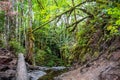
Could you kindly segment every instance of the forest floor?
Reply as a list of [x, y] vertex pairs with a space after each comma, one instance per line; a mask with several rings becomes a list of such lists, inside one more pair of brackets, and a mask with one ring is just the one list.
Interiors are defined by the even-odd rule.
[[[81, 67], [78, 68], [74, 70], [63, 74], [55, 79], [56, 80], [120, 80], [120, 50], [118, 50], [114, 52], [113, 51], [111, 55], [108, 54], [107, 54], [103, 54], [103, 55], [90, 62], [87, 63]], [[109, 57], [108, 59], [108, 56], [109, 55]]]

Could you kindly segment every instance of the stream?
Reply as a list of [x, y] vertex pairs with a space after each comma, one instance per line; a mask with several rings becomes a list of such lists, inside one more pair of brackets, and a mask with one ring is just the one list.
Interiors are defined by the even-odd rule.
[[[30, 80], [54, 80], [54, 78], [58, 76], [59, 75], [60, 75], [68, 70], [67, 69], [66, 67], [52, 67], [50, 68], [44, 67], [44, 70], [34, 70], [29, 72], [28, 74], [30, 78]], [[42, 69], [43, 69], [43, 68], [42, 67]]]

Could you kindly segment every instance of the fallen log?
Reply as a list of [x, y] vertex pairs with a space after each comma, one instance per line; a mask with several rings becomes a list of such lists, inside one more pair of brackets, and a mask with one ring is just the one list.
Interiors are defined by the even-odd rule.
[[18, 56], [18, 60], [17, 69], [16, 80], [29, 80], [28, 77], [26, 66], [23, 54], [21, 52]]

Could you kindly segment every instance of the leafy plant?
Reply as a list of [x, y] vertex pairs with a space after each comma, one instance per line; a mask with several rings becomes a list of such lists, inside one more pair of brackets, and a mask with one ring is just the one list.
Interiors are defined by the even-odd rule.
[[64, 65], [64, 62], [59, 58], [53, 54], [50, 53], [50, 54], [43, 50], [37, 49], [35, 56], [35, 60], [37, 64], [37, 65], [46, 66], [57, 66]]
[[14, 52], [14, 54], [15, 52], [17, 56], [19, 53], [24, 53], [25, 55], [25, 51], [26, 52], [24, 47], [20, 45], [20, 43], [19, 42], [15, 40], [10, 40], [12, 41], [9, 41], [10, 50]]
[[[110, 35], [120, 35], [120, 33], [118, 29], [119, 29], [120, 23], [120, 9], [117, 7], [113, 7], [115, 8], [109, 8], [108, 11], [108, 15], [110, 15], [112, 19], [110, 24], [112, 25], [107, 26], [107, 30], [110, 31]], [[113, 20], [114, 18], [114, 22]]]
[[37, 50], [35, 56], [35, 60], [38, 65], [44, 65], [45, 58], [46, 52], [43, 50]]

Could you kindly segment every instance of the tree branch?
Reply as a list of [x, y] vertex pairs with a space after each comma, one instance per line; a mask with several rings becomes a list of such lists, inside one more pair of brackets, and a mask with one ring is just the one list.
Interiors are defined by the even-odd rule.
[[70, 26], [74, 26], [73, 28], [71, 31], [71, 32], [75, 30], [76, 26], [75, 26], [74, 25], [78, 24], [87, 18], [91, 17], [89, 16], [87, 16], [83, 18], [79, 20], [78, 20], [71, 24], [72, 25], [67, 26], [67, 28], [72, 27]]
[[[74, 8], [74, 16], [75, 22], [77, 22], [76, 11]], [[74, 0], [72, 0], [73, 8], [75, 5]], [[74, 27], [77, 27], [77, 24], [75, 24]]]
[[32, 32], [34, 32], [38, 30], [42, 27], [53, 21], [57, 18], [61, 16], [62, 16], [62, 15], [74, 10], [75, 9], [77, 9], [75, 8], [81, 5], [86, 3], [87, 2], [93, 2], [91, 1], [87, 1], [87, 0], [83, 2], [78, 4], [78, 5], [75, 6], [64, 12], [58, 15], [50, 20], [43, 24], [39, 27], [34, 29]]
[[45, 9], [44, 8], [42, 4], [39, 0], [37, 0], [38, 3], [41, 9]]
[[57, 7], [58, 5], [58, 4], [56, 0], [54, 0], [54, 1], [56, 5]]
[[95, 16], [86, 10], [81, 8], [76, 8], [82, 11], [88, 15], [92, 17], [93, 17]]

